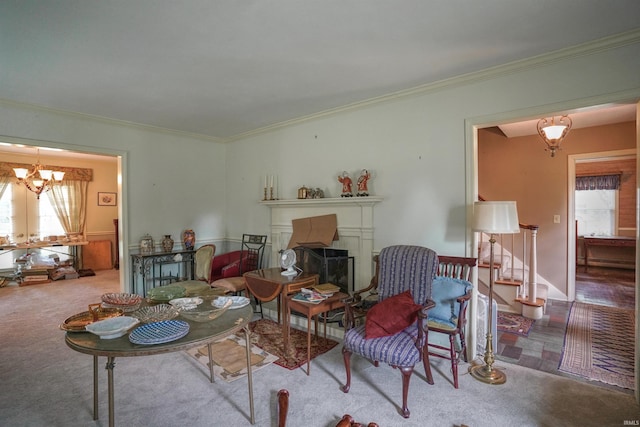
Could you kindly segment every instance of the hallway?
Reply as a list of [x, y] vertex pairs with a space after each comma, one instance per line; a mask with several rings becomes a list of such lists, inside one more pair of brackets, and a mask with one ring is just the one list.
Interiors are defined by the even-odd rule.
[[[523, 337], [509, 333], [498, 332], [497, 337], [498, 343], [496, 351], [496, 366], [500, 367], [500, 362], [506, 362], [580, 380], [580, 378], [557, 371], [561, 359], [565, 333], [571, 302], [552, 300], [548, 300], [545, 315], [536, 321], [528, 337]], [[580, 267], [576, 273], [576, 302], [604, 305], [630, 309], [635, 307], [635, 270], [590, 267], [587, 273]], [[618, 390], [633, 394], [632, 390], [611, 386], [601, 382], [593, 382], [593, 384]]]

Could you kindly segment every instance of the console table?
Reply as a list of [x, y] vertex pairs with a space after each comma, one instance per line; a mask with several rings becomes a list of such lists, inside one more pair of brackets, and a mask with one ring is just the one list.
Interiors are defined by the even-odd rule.
[[623, 247], [636, 247], [636, 240], [634, 237], [622, 236], [584, 236], [584, 245], [585, 271], [588, 270], [589, 248], [591, 246]]
[[[194, 322], [181, 318], [189, 323], [190, 327], [189, 333], [184, 337], [172, 342], [152, 345], [142, 345], [134, 344], [129, 341], [128, 334], [115, 339], [103, 339], [89, 332], [67, 332], [65, 336], [65, 343], [73, 350], [93, 356], [93, 402], [94, 420], [98, 420], [98, 356], [107, 356], [106, 368], [108, 377], [109, 426], [113, 427], [115, 423], [114, 410], [114, 369], [116, 357], [126, 357], [145, 356], [185, 350], [198, 346], [209, 345], [209, 354], [211, 354], [211, 343], [231, 335], [243, 329], [245, 333], [249, 400], [250, 408], [250, 423], [255, 424], [251, 362], [251, 343], [248, 325], [253, 315], [253, 310], [250, 305], [236, 310], [229, 310], [218, 318], [207, 322]], [[210, 381], [213, 382], [213, 369], [210, 361]]]
[[[189, 280], [194, 280], [195, 268], [194, 270], [195, 256], [195, 250], [182, 249], [169, 252], [160, 251], [158, 252], [139, 252], [130, 254], [132, 264], [131, 275], [132, 292], [145, 296], [148, 290], [157, 286], [162, 286], [176, 281]], [[173, 275], [175, 268], [178, 271]]]

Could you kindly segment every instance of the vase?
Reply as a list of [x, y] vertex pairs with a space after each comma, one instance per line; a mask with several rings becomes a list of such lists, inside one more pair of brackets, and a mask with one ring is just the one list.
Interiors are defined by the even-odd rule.
[[174, 244], [174, 240], [171, 237], [171, 235], [164, 235], [164, 237], [161, 243], [163, 248], [164, 252], [171, 252], [173, 249]]
[[154, 243], [152, 238], [149, 234], [145, 234], [141, 240], [140, 241], [140, 251], [144, 253], [148, 253], [153, 251], [154, 247]]
[[192, 229], [188, 229], [184, 231], [183, 236], [183, 242], [186, 250], [193, 250], [195, 245], [195, 233]]

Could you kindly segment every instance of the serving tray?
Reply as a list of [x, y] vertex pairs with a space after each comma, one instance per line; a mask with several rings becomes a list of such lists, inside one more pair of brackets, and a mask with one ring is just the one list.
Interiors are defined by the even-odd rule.
[[135, 344], [148, 345], [158, 344], [170, 342], [181, 338], [188, 334], [189, 330], [189, 325], [187, 322], [179, 320], [164, 320], [166, 321], [155, 322], [146, 324], [137, 328], [130, 333], [129, 338], [130, 342]]
[[123, 310], [116, 308], [109, 308], [101, 307], [100, 303], [96, 304], [89, 304], [89, 311], [82, 312], [69, 317], [60, 325], [60, 329], [69, 332], [84, 332], [87, 325], [102, 320], [123, 315]]

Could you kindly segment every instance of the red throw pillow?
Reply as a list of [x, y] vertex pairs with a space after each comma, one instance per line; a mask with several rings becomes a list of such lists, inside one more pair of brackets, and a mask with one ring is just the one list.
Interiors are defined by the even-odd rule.
[[388, 298], [378, 303], [371, 308], [366, 315], [365, 330], [365, 337], [366, 339], [383, 337], [393, 335], [401, 331], [411, 325], [416, 320], [416, 313], [423, 307], [415, 303], [411, 291], [407, 291]]

